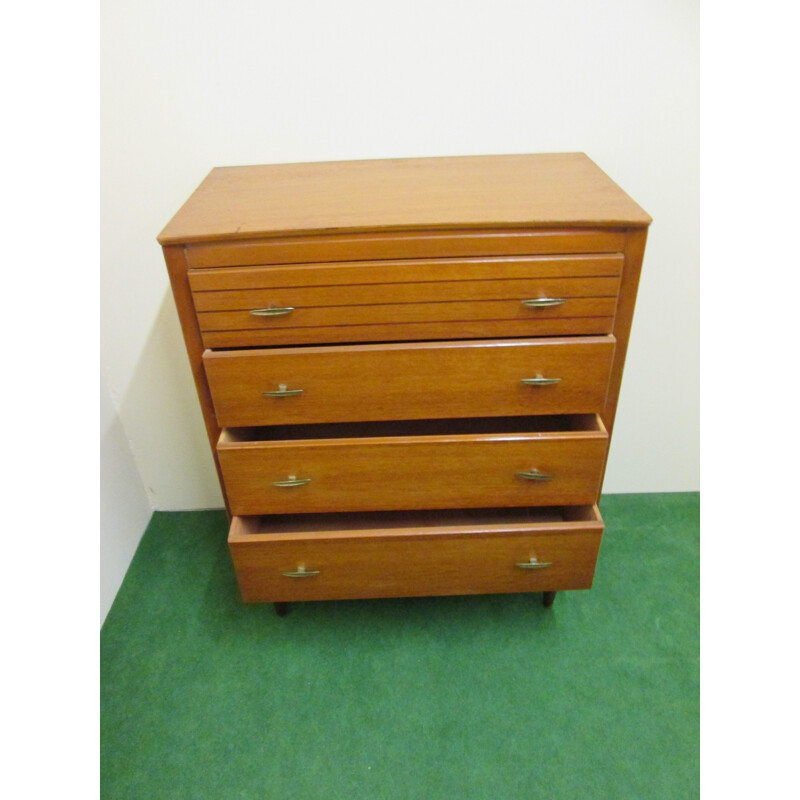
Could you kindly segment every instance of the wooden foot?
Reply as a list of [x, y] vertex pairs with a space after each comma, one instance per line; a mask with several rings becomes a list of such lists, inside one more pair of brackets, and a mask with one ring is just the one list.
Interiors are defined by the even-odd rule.
[[289, 606], [288, 602], [277, 602], [273, 603], [276, 614], [280, 617], [284, 617], [288, 614], [289, 610]]
[[553, 604], [556, 595], [556, 591], [544, 591], [543, 594], [543, 604], [545, 608], [551, 608]]

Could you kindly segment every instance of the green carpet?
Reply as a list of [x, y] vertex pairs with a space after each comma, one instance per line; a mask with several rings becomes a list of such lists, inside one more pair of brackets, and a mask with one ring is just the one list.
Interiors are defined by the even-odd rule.
[[559, 593], [551, 611], [541, 607], [541, 595], [504, 595], [294, 604], [287, 618], [277, 618], [271, 605], [241, 605], [225, 541], [227, 528], [224, 512], [155, 513], [101, 632], [101, 787], [104, 800], [210, 799], [386, 799], [489, 798], [688, 800], [699, 795], [699, 494], [607, 495], [600, 506], [607, 525], [592, 591]]

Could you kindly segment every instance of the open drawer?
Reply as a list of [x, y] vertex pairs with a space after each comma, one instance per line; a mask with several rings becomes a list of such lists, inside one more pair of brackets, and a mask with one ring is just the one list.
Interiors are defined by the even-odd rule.
[[233, 515], [351, 511], [584, 505], [596, 502], [608, 443], [608, 433], [597, 415], [505, 418], [295, 426], [223, 430], [216, 448]]
[[228, 540], [243, 601], [248, 602], [278, 602], [331, 599], [553, 591], [591, 588], [604, 525], [596, 505], [564, 508], [451, 510], [436, 511], [233, 517]]

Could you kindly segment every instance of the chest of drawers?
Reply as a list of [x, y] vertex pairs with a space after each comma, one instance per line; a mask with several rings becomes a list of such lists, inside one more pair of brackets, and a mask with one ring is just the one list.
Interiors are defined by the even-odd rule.
[[243, 601], [275, 603], [281, 614], [289, 601], [476, 593], [542, 592], [548, 606], [557, 591], [590, 588], [604, 528], [598, 506], [650, 217], [582, 153], [300, 164], [214, 169], [158, 237], [163, 249], [213, 455], [231, 522], [228, 541]]

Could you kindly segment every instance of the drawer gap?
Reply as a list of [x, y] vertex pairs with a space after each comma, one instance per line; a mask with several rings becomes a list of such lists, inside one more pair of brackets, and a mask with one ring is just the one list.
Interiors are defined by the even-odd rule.
[[[463, 343], [467, 345], [478, 344], [487, 341], [486, 336], [455, 336], [449, 335], [436, 338], [415, 336], [405, 338], [400, 342], [394, 339], [346, 340], [329, 343], [322, 343], [318, 341], [290, 343], [279, 343], [225, 346], [207, 346], [205, 352], [210, 353], [226, 353], [234, 355], [242, 352], [255, 353], [265, 351], [316, 350], [325, 347], [388, 347], [429, 344], [434, 345]], [[535, 336], [536, 339], [562, 340], [567, 341], [584, 340], [588, 338], [614, 338], [607, 334], [559, 333], [555, 336]], [[532, 337], [529, 332], [527, 335], [502, 336], [502, 341], [510, 343], [531, 341]], [[606, 319], [603, 317], [590, 317], [586, 319]]]
[[564, 531], [569, 529], [568, 523], [581, 523], [579, 527], [584, 531], [586, 523], [602, 525], [602, 519], [596, 506], [562, 506], [558, 507], [450, 509], [411, 511], [349, 512], [308, 514], [281, 514], [236, 517], [236, 523], [231, 529], [231, 538], [244, 540], [255, 535], [305, 534], [379, 530], [384, 531], [413, 532], [431, 529], [469, 529], [484, 528], [488, 531], [523, 528], [539, 525], [565, 524]]
[[259, 441], [378, 438], [400, 436], [444, 436], [455, 435], [569, 432], [591, 432], [604, 433], [604, 429], [598, 416], [594, 414], [577, 414], [573, 415], [555, 415], [482, 418], [401, 420], [394, 421], [326, 423], [234, 428], [225, 428], [220, 439], [220, 444]]

